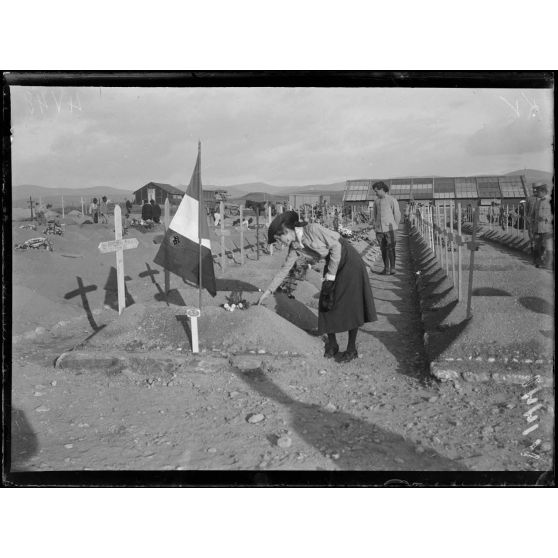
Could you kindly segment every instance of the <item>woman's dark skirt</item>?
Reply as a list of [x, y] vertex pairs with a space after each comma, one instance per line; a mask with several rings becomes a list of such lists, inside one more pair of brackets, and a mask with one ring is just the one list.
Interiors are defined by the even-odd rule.
[[[342, 249], [341, 258], [336, 276], [334, 302], [333, 308], [327, 312], [319, 312], [318, 323], [318, 330], [319, 334], [344, 332], [361, 326], [365, 323], [376, 321], [377, 317], [373, 296], [369, 281], [368, 272], [362, 259], [356, 250], [346, 240], [341, 239]], [[329, 257], [327, 257], [324, 275], [327, 271]]]

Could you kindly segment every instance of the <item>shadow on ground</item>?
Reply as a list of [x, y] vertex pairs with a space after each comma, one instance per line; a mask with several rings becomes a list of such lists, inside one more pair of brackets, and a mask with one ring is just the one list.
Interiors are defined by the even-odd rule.
[[11, 416], [12, 420], [11, 427], [11, 470], [26, 471], [26, 462], [38, 452], [38, 440], [36, 435], [29, 423], [24, 412], [12, 406], [12, 411]]
[[397, 275], [393, 276], [386, 276], [382, 286], [382, 290], [391, 292], [391, 296], [384, 295], [373, 287], [374, 300], [388, 302], [397, 310], [389, 313], [381, 312], [377, 303], [377, 312], [379, 316], [384, 316], [393, 331], [383, 331], [365, 327], [360, 329], [360, 334], [370, 335], [382, 343], [386, 350], [390, 352], [397, 361], [397, 372], [423, 382], [430, 382], [427, 372], [427, 366], [422, 338], [423, 329], [419, 317], [418, 303], [413, 282], [412, 265], [408, 255], [409, 249], [409, 236], [404, 233], [399, 235], [396, 247], [396, 262], [400, 262]]
[[260, 289], [253, 284], [240, 280], [236, 279], [232, 279], [216, 278], [216, 291], [228, 291], [251, 292], [256, 292]]
[[285, 293], [275, 293], [275, 312], [280, 316], [287, 320], [301, 329], [313, 335], [317, 335], [318, 321], [317, 315], [312, 312], [305, 304], [293, 298], [289, 298]]
[[339, 470], [465, 470], [463, 465], [445, 457], [430, 449], [416, 451], [418, 447], [400, 435], [396, 434], [344, 412], [329, 412], [316, 404], [302, 403], [289, 396], [279, 387], [260, 369], [241, 372], [237, 369], [234, 373], [254, 391], [290, 410], [290, 425], [304, 441], [314, 447], [325, 457], [331, 457]]
[[555, 315], [554, 314], [554, 305], [542, 298], [538, 297], [529, 297], [520, 297], [518, 300], [519, 303], [526, 308], [534, 312], [551, 316]]
[[[109, 307], [114, 310], [118, 311], [118, 295], [117, 272], [116, 267], [111, 267], [107, 281], [104, 287], [105, 293], [104, 305]], [[125, 295], [125, 307], [128, 307], [134, 304], [134, 299], [130, 294], [125, 283], [124, 283]], [[124, 282], [130, 281], [132, 277], [126, 276], [124, 278]]]

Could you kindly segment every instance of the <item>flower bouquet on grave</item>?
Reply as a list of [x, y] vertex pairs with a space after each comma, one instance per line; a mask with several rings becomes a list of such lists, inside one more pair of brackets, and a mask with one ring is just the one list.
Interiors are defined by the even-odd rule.
[[241, 310], [245, 310], [249, 308], [250, 304], [247, 300], [242, 297], [242, 291], [232, 291], [230, 295], [227, 298], [227, 302], [223, 306], [224, 309], [231, 312], [235, 311], [237, 309]]
[[348, 239], [352, 239], [354, 235], [352, 230], [348, 228], [341, 225], [339, 225], [338, 230], [339, 234], [344, 238]]

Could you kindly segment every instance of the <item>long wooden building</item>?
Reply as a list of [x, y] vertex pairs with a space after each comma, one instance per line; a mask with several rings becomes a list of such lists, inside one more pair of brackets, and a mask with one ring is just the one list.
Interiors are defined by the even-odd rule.
[[451, 201], [459, 202], [463, 204], [476, 203], [479, 199], [481, 205], [490, 205], [494, 202], [516, 205], [523, 199], [532, 195], [532, 185], [528, 185], [523, 175], [509, 175], [505, 176], [440, 177], [347, 180], [343, 200], [343, 204], [352, 206], [356, 209], [367, 207], [376, 199], [376, 194], [372, 187], [375, 182], [381, 180], [389, 186], [389, 194], [401, 202], [415, 201], [420, 202], [432, 202], [437, 205], [444, 205]]

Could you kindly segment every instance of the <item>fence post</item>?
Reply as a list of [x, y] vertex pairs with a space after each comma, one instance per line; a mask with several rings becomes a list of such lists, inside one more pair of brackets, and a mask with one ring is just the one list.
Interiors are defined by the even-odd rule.
[[472, 294], [473, 282], [474, 264], [476, 236], [478, 223], [478, 218], [479, 202], [477, 202], [477, 206], [474, 213], [473, 220], [473, 228], [472, 233], [470, 255], [469, 272], [468, 295], [466, 315], [467, 318], [470, 318], [472, 314], [471, 312]]
[[244, 266], [244, 223], [243, 225], [244, 218], [243, 213], [244, 209], [244, 205], [240, 205], [239, 209], [240, 213], [240, 264]]
[[437, 227], [436, 233], [437, 249], [438, 247], [437, 259], [439, 259], [440, 266], [441, 264], [442, 253], [441, 246], [440, 225], [439, 226], [440, 216], [440, 205], [436, 206], [436, 229]]
[[447, 256], [446, 247], [446, 243], [444, 223], [444, 207], [440, 207], [439, 217], [440, 219], [441, 244], [441, 260], [440, 264], [443, 269], [446, 265]]
[[256, 250], [257, 260], [261, 259], [260, 258], [259, 236], [259, 219], [260, 213], [259, 206], [256, 206], [255, 210], [256, 212]]
[[[268, 226], [268, 229], [271, 224], [272, 218], [271, 203], [268, 207], [268, 211], [267, 228]], [[274, 244], [270, 244], [269, 247], [270, 255], [273, 255], [274, 251]]]
[[430, 210], [429, 225], [431, 241], [431, 248], [434, 255], [436, 254], [435, 248], [434, 233], [433, 215], [434, 213], [434, 206], [431, 206]]
[[454, 215], [454, 209], [453, 202], [450, 202], [450, 209], [449, 207], [450, 215], [450, 223], [451, 239], [450, 243], [451, 255], [451, 269], [452, 283], [455, 288], [455, 268], [454, 245], [453, 237], [454, 233], [454, 223], [453, 219]]
[[447, 208], [445, 204], [443, 210], [443, 219], [444, 241], [444, 265], [447, 277], [449, 278], [449, 258], [448, 249], [449, 241], [448, 237], [447, 220]]
[[430, 222], [430, 206], [427, 206], [426, 211], [426, 217], [424, 225], [426, 227], [424, 232], [425, 232], [428, 238], [428, 246], [432, 251], [432, 246], [430, 243], [430, 231], [428, 227], [428, 226]]
[[224, 220], [225, 222], [224, 215], [224, 202], [220, 200], [219, 205], [219, 210], [221, 217], [221, 264], [222, 270], [224, 273], [225, 265], [225, 235]]
[[462, 203], [458, 202], [457, 209], [458, 237], [459, 235], [458, 250], [458, 302], [460, 302], [462, 298], [462, 261], [461, 232], [461, 215], [462, 217], [461, 208], [461, 204]]

